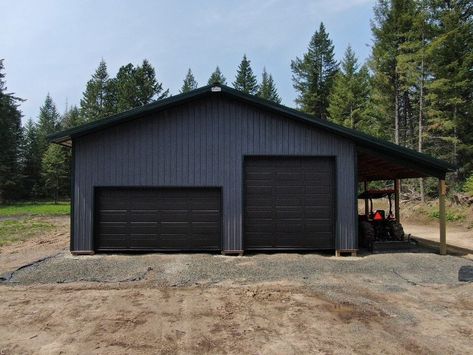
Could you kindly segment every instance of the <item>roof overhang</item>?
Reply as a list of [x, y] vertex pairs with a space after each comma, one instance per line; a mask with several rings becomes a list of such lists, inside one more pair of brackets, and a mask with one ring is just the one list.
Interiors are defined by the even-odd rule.
[[187, 93], [181, 94], [164, 99], [106, 118], [53, 134], [49, 136], [51, 142], [71, 147], [74, 139], [127, 122], [147, 116], [152, 113], [162, 111], [181, 104], [212, 95], [218, 95], [241, 101], [271, 112], [284, 116], [353, 141], [357, 147], [359, 180], [384, 180], [388, 179], [433, 176], [441, 178], [447, 173], [456, 169], [453, 165], [446, 162], [398, 145], [379, 139], [358, 131], [344, 127], [285, 106], [244, 93], [221, 84], [205, 86]]

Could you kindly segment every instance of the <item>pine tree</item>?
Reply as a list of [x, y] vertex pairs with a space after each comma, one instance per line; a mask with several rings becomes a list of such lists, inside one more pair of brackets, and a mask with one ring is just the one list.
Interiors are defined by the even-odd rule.
[[104, 60], [102, 59], [98, 67], [92, 77], [88, 82], [82, 98], [80, 102], [80, 106], [81, 114], [85, 121], [89, 122], [106, 117], [114, 113], [114, 102], [112, 90], [112, 83], [107, 71], [107, 66]]
[[313, 114], [323, 119], [327, 119], [327, 114], [329, 95], [331, 91], [335, 75], [338, 69], [338, 65], [334, 58], [334, 47], [331, 41], [323, 23], [321, 23], [318, 31], [315, 32], [310, 41], [307, 53], [303, 55], [302, 59], [297, 58], [291, 62], [291, 68], [293, 72], [293, 85], [298, 93], [296, 102], [300, 109], [308, 113]]
[[0, 62], [0, 203], [4, 201], [11, 200], [18, 198], [21, 192], [20, 173], [20, 159], [22, 135], [21, 124], [21, 119], [22, 115], [19, 109], [19, 104], [22, 100], [7, 92], [3, 62], [3, 58]]
[[41, 157], [49, 146], [48, 135], [56, 132], [60, 127], [60, 116], [52, 99], [49, 93], [48, 93], [45, 100], [43, 105], [41, 106], [38, 121], [37, 131], [39, 152]]
[[412, 97], [409, 91], [409, 85], [401, 74], [399, 63], [399, 56], [403, 54], [410, 37], [411, 31], [415, 23], [416, 3], [412, 0], [394, 0], [390, 1], [380, 0], [374, 9], [374, 19], [372, 26], [374, 41], [370, 65], [373, 72], [373, 100], [377, 118], [389, 131], [394, 132], [388, 136], [397, 144], [412, 146], [412, 140], [407, 136], [415, 120]]
[[116, 112], [121, 112], [150, 103], [154, 100], [158, 100], [167, 97], [169, 93], [169, 90], [163, 90], [162, 84], [157, 81], [155, 70], [147, 60], [144, 60], [142, 65], [135, 68], [133, 64], [130, 63], [119, 68], [116, 78], [113, 81], [114, 95], [116, 99]]
[[355, 54], [349, 45], [341, 63], [341, 67], [335, 78], [333, 89], [329, 99], [328, 113], [331, 120], [339, 124], [352, 128], [361, 129], [370, 133], [376, 133], [369, 121], [367, 111], [370, 94], [370, 86], [368, 70], [366, 66], [359, 67], [358, 61]]
[[45, 191], [47, 195], [53, 197], [55, 203], [57, 203], [59, 197], [67, 193], [68, 182], [70, 173], [68, 168], [67, 159], [66, 148], [56, 144], [51, 144], [42, 157], [42, 176], [43, 178]]
[[267, 73], [265, 67], [263, 70], [261, 84], [259, 85], [257, 95], [262, 98], [268, 100], [273, 101], [277, 103], [281, 103], [281, 99], [278, 93], [273, 80], [272, 75]]
[[[424, 140], [425, 132], [424, 128], [426, 107], [425, 103], [426, 89], [426, 85], [432, 77], [430, 70], [430, 59], [427, 55], [427, 49], [433, 38], [433, 33], [432, 26], [429, 20], [429, 13], [428, 2], [431, 0], [421, 0], [416, 3], [415, 10], [411, 13], [412, 25], [404, 34], [406, 41], [400, 45], [397, 57], [397, 69], [401, 90], [404, 94], [404, 98], [408, 98], [411, 106], [411, 111], [409, 115], [403, 115], [405, 124], [404, 125], [405, 138], [404, 141], [406, 145], [421, 152], [424, 150]], [[424, 200], [424, 179], [419, 178], [419, 189], [422, 202]]]
[[245, 54], [237, 70], [235, 81], [233, 83], [233, 87], [238, 90], [244, 93], [254, 95], [257, 93], [258, 87], [256, 76], [253, 73], [250, 60], [248, 60]]
[[137, 93], [136, 93], [138, 101], [139, 106], [148, 104], [155, 100], [163, 99], [168, 96], [170, 90], [163, 90], [162, 83], [158, 83], [156, 76], [156, 72], [153, 66], [146, 59], [142, 61], [142, 65], [137, 67], [134, 73]]
[[426, 86], [428, 92], [426, 96], [427, 102], [427, 128], [426, 147], [440, 157], [448, 160], [460, 166], [458, 178], [463, 179], [473, 173], [473, 121], [470, 116], [473, 111], [473, 19], [471, 2], [461, 1], [435, 1], [432, 11], [433, 15], [432, 22], [434, 26], [435, 37], [427, 51], [431, 61], [431, 74], [433, 78]]
[[120, 67], [116, 76], [113, 82], [113, 86], [115, 91], [116, 99], [116, 112], [122, 112], [139, 106], [139, 102], [136, 91], [135, 74], [136, 69], [134, 68], [133, 64], [130, 63]]
[[24, 161], [23, 165], [22, 174], [23, 184], [26, 197], [35, 199], [40, 195], [41, 187], [41, 164], [42, 156], [39, 145], [38, 138], [38, 129], [36, 124], [29, 118], [24, 128], [24, 138], [23, 157]]
[[198, 86], [198, 84], [194, 77], [190, 68], [189, 68], [185, 78], [183, 81], [183, 84], [180, 90], [181, 93], [186, 93], [191, 91], [197, 88]]
[[226, 79], [221, 72], [219, 67], [217, 66], [215, 70], [211, 75], [208, 81], [208, 85], [219, 84], [226, 85]]
[[73, 106], [67, 110], [64, 114], [62, 118], [60, 126], [61, 126], [61, 129], [69, 129], [80, 125], [84, 123], [85, 123], [82, 116], [80, 115], [80, 111], [77, 106]]

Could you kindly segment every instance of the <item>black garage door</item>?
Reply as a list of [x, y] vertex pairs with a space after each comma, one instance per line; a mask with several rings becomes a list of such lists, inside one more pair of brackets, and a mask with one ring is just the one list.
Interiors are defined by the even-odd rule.
[[291, 157], [252, 157], [245, 160], [245, 234], [244, 246], [246, 250], [297, 249], [334, 249], [335, 168], [333, 158]]
[[212, 188], [101, 188], [96, 191], [95, 240], [95, 250], [100, 251], [125, 250], [147, 250], [152, 251], [177, 250], [221, 250], [221, 198], [220, 189]]

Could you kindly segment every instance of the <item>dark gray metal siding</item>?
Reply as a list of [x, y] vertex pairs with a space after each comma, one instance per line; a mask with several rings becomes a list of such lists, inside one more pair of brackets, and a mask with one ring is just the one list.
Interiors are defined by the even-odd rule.
[[181, 105], [146, 118], [138, 119], [75, 140], [74, 225], [73, 246], [76, 251], [93, 250], [93, 217], [94, 205], [93, 190], [97, 186], [221, 186], [223, 195], [223, 250], [242, 250], [243, 184], [243, 159], [245, 155], [287, 155], [332, 156], [336, 158], [336, 192], [337, 196], [336, 249], [357, 249], [355, 211], [353, 207], [355, 199], [355, 171], [356, 151], [353, 142], [288, 118], [279, 116], [240, 102], [219, 97], [217, 92], [214, 97]]

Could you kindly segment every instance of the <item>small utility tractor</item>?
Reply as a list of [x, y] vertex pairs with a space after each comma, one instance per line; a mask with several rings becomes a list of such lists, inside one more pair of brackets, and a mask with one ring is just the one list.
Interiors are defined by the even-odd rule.
[[[386, 247], [388, 244], [390, 249], [391, 248], [401, 247], [403, 249], [410, 244], [404, 233], [402, 225], [396, 220], [392, 210], [392, 198], [395, 192], [393, 189], [387, 189], [383, 190], [369, 190], [362, 193], [357, 197], [360, 199], [369, 200], [370, 208], [368, 215], [359, 215], [359, 231], [360, 245], [369, 248], [373, 251], [378, 246]], [[386, 217], [384, 210], [379, 210], [373, 211], [373, 199], [379, 199], [387, 197], [389, 201], [389, 212]]]

